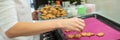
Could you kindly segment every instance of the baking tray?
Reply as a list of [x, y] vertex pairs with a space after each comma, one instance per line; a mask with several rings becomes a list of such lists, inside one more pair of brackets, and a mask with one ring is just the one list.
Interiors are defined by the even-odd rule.
[[[120, 32], [120, 24], [117, 23], [111, 20], [108, 19], [100, 15], [96, 14], [85, 15], [86, 16], [78, 17], [78, 18], [87, 19], [87, 18], [91, 18], [91, 17], [95, 18], [101, 22], [111, 27], [110, 28], [113, 28], [116, 31]], [[48, 34], [52, 36], [54, 36], [52, 40], [67, 40], [67, 38], [65, 37], [65, 35], [64, 35], [63, 31], [61, 29], [58, 29], [51, 32], [48, 32], [52, 34]], [[41, 40], [43, 40], [43, 37], [42, 38]], [[120, 39], [117, 39], [117, 40], [120, 40]], [[49, 38], [48, 40], [50, 40]], [[45, 33], [46, 34], [46, 33]], [[42, 35], [43, 36], [43, 35]], [[74, 39], [73, 39], [74, 40]], [[77, 40], [77, 39], [76, 40]]]
[[120, 24], [115, 22], [116, 21], [113, 21], [101, 15], [97, 14], [89, 14], [91, 15], [86, 15], [78, 18], [83, 18], [84, 19], [88, 18], [93, 17], [104, 23], [118, 31], [120, 31]]
[[[86, 15], [78, 18], [83, 18], [85, 20], [85, 22], [90, 22], [91, 19], [92, 21], [98, 22], [98, 23], [97, 23], [98, 25], [102, 25], [102, 26], [97, 26], [96, 28], [94, 28], [96, 24], [94, 25], [94, 24], [92, 24], [92, 22], [91, 23], [86, 23], [86, 25], [88, 25], [88, 26], [86, 26], [86, 28], [83, 30], [84, 32], [93, 32], [93, 33], [97, 33], [97, 32], [104, 32], [105, 33], [105, 36], [103, 36], [103, 37], [99, 38], [100, 37], [94, 36], [89, 38], [89, 37], [83, 37], [79, 39], [67, 39], [64, 34], [67, 34], [64, 32], [65, 31], [59, 30], [57, 32], [59, 32], [61, 34], [61, 37], [63, 37], [63, 39], [65, 38], [65, 40], [120, 40], [120, 24], [116, 23], [114, 21], [110, 20], [102, 16], [97, 14]], [[91, 24], [93, 28], [90, 28]], [[97, 20], [93, 20], [93, 19], [97, 19]], [[99, 22], [101, 22], [100, 24]], [[105, 27], [103, 25], [105, 25]], [[98, 29], [97, 27], [99, 27]], [[94, 31], [93, 29], [95, 29]], [[73, 34], [75, 34], [74, 32]], [[100, 30], [100, 29], [102, 29]], [[90, 20], [89, 19], [90, 19]], [[109, 29], [110, 29], [110, 30]]]

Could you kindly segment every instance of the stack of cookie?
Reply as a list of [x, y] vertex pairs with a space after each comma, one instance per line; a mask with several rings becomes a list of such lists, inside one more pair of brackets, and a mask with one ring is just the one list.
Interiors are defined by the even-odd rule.
[[49, 19], [53, 19], [59, 17], [63, 17], [67, 15], [65, 14], [67, 14], [65, 10], [58, 5], [54, 6], [56, 7], [51, 7], [51, 5], [46, 5], [46, 6], [40, 9], [41, 14], [40, 18], [44, 20]]

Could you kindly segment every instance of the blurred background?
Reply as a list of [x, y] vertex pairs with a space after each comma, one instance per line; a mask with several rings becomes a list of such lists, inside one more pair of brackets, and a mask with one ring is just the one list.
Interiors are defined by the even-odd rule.
[[[91, 13], [96, 13], [96, 14], [99, 14], [104, 16], [107, 17], [108, 19], [110, 19], [118, 23], [120, 23], [120, 15], [119, 15], [120, 13], [119, 13], [119, 10], [120, 10], [119, 6], [120, 7], [119, 3], [120, 4], [120, 0], [31, 0], [31, 8], [32, 10], [38, 10], [38, 9], [40, 6], [46, 5], [46, 4], [55, 5], [56, 4], [56, 1], [60, 1], [60, 5], [65, 8], [65, 7], [73, 7], [74, 5], [83, 5], [83, 4], [94, 4], [93, 6], [94, 6], [95, 8], [91, 8], [94, 9], [94, 10], [91, 11], [95, 11]], [[85, 14], [90, 14], [86, 12]], [[70, 2], [67, 4], [67, 2]], [[75, 7], [78, 7], [78, 6], [75, 6]], [[84, 3], [81, 2], [84, 2]], [[69, 11], [68, 12], [69, 13]], [[66, 4], [65, 3], [66, 3]]]

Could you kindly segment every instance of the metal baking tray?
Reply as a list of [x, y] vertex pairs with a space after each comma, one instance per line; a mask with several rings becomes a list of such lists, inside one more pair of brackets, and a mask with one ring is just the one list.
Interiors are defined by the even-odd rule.
[[[77, 17], [80, 18], [84, 19], [88, 18], [93, 17], [97, 19], [105, 24], [109, 26], [117, 31], [119, 31], [120, 33], [120, 24], [117, 23], [103, 16], [96, 14], [91, 14], [87, 15], [81, 17]], [[39, 40], [66, 40], [65, 36], [62, 30], [60, 29], [58, 29], [56, 30], [42, 34], [41, 37], [41, 39]], [[49, 36], [45, 36], [47, 37], [43, 36], [47, 34], [51, 35]], [[51, 36], [52, 36], [52, 37], [51, 38]]]

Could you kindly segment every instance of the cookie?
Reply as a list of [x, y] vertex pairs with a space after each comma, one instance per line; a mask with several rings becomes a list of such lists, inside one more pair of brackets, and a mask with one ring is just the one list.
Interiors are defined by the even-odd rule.
[[89, 37], [95, 35], [91, 32], [89, 32], [85, 35]]
[[43, 14], [47, 14], [49, 12], [45, 11], [44, 10]]
[[51, 8], [51, 5], [47, 5], [48, 8]]
[[57, 17], [54, 15], [53, 14], [52, 19]]
[[57, 15], [57, 10], [54, 10], [53, 13], [55, 15]]
[[48, 19], [50, 19], [46, 16], [41, 16], [41, 19], [45, 20]]
[[52, 11], [48, 11], [48, 14], [52, 14]]
[[74, 38], [75, 35], [71, 34], [70, 34], [66, 36], [68, 37], [67, 38], [71, 39]]
[[47, 15], [47, 13], [42, 13], [41, 16], [43, 16]]
[[102, 32], [100, 32], [95, 35], [99, 37], [105, 36], [104, 35], [104, 33]]
[[75, 38], [81, 38], [81, 34], [77, 34], [76, 33]]
[[87, 37], [87, 33], [86, 32], [82, 32], [81, 35], [85, 37], [86, 35]]

